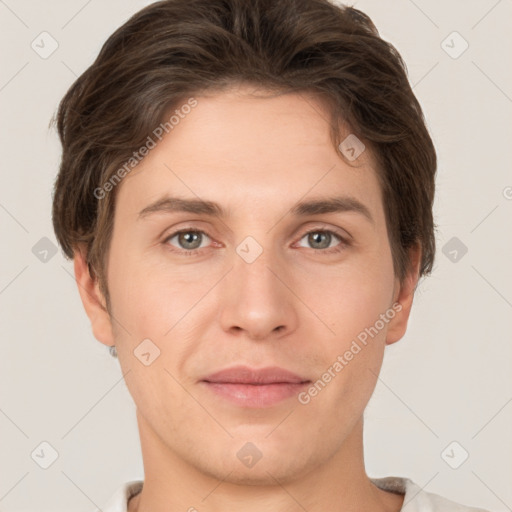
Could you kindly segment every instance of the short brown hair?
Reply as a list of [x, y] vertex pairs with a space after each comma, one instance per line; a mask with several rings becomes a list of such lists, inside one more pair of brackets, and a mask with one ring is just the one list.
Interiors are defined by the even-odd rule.
[[53, 197], [53, 225], [58, 240], [67, 256], [72, 259], [76, 250], [83, 246], [91, 275], [97, 275], [108, 302], [106, 279], [106, 261], [112, 232], [115, 204], [115, 189], [99, 199], [95, 191], [109, 180], [144, 143], [166, 113], [190, 96], [240, 83], [253, 84], [264, 89], [283, 92], [310, 92], [326, 101], [331, 110], [331, 137], [337, 148], [341, 141], [340, 120], [370, 148], [377, 165], [395, 274], [402, 281], [410, 267], [409, 249], [418, 244], [421, 248], [420, 277], [431, 272], [435, 253], [435, 228], [432, 211], [435, 190], [436, 152], [426, 126], [422, 110], [408, 81], [406, 65], [395, 48], [381, 38], [370, 18], [360, 10], [323, 0], [164, 0], [152, 4], [138, 12], [108, 38], [95, 61], [72, 85], [60, 103], [56, 117], [63, 153]]

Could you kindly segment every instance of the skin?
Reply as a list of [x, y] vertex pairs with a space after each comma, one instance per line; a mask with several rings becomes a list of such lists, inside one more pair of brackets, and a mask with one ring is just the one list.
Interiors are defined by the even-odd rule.
[[[198, 104], [119, 185], [109, 257], [107, 284], [113, 307], [109, 316], [97, 281], [90, 276], [81, 251], [77, 250], [74, 262], [79, 291], [96, 339], [107, 345], [115, 345], [126, 383], [135, 403], [145, 471], [144, 490], [129, 502], [129, 512], [161, 512], [175, 510], [223, 511], [241, 509], [245, 511], [399, 511], [404, 497], [380, 490], [366, 476], [363, 459], [363, 413], [376, 384], [386, 345], [398, 341], [405, 333], [418, 276], [419, 250], [411, 250], [411, 271], [401, 284], [394, 273], [380, 189], [369, 149], [358, 156], [356, 169], [343, 161], [330, 140], [327, 110], [315, 97], [303, 94], [257, 97], [253, 87], [242, 85], [223, 92], [196, 97]], [[315, 382], [350, 346], [352, 341], [398, 301], [402, 308], [317, 396], [304, 406], [293, 396], [271, 407], [254, 409], [236, 407], [198, 382], [212, 372], [241, 363], [258, 368], [277, 364]], [[139, 212], [166, 193], [186, 198], [215, 201], [230, 212], [224, 219], [182, 212], [161, 212], [139, 219]], [[300, 200], [331, 197], [335, 194], [354, 197], [368, 207], [374, 222], [353, 211], [296, 217], [287, 212]], [[207, 232], [197, 243], [194, 256], [183, 256], [187, 239], [169, 236], [183, 227]], [[135, 348], [147, 337], [160, 349], [160, 356], [147, 367], [133, 354]], [[264, 249], [252, 264], [240, 257], [235, 248], [249, 235]], [[250, 440], [263, 455], [252, 468], [242, 464], [236, 453]], [[351, 242], [311, 240], [306, 231], [336, 230]], [[335, 246], [341, 251], [324, 254]]]

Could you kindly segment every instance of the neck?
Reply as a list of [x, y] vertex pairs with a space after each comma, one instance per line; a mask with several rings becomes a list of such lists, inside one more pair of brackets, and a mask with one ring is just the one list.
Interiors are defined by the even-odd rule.
[[363, 451], [363, 421], [361, 417], [335, 454], [318, 467], [310, 467], [295, 476], [276, 478], [267, 471], [267, 477], [258, 483], [237, 478], [235, 470], [228, 468], [222, 476], [189, 463], [165, 445], [137, 411], [145, 474], [143, 490], [129, 502], [128, 512], [170, 512], [179, 510], [209, 512], [221, 512], [238, 508], [247, 512], [262, 512], [270, 510], [277, 512], [318, 512], [326, 510], [344, 512], [354, 512], [362, 510], [369, 512], [399, 512], [403, 503], [403, 496], [380, 490], [371, 482], [365, 473]]

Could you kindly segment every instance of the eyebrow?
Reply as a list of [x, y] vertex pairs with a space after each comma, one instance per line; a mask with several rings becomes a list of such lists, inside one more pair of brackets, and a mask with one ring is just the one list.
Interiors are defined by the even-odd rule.
[[[368, 207], [355, 198], [347, 196], [338, 196], [299, 202], [291, 208], [290, 213], [295, 216], [299, 217], [331, 213], [346, 212], [352, 212], [360, 214], [373, 224], [375, 222]], [[138, 218], [142, 219], [154, 213], [165, 213], [184, 212], [222, 218], [228, 217], [227, 211], [217, 203], [199, 199], [188, 199], [177, 197], [172, 197], [166, 196], [150, 204], [139, 212]]]

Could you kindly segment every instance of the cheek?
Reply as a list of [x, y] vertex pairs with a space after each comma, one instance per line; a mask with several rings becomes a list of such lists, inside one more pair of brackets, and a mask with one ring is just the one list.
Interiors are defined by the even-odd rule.
[[333, 404], [341, 400], [346, 404], [352, 404], [354, 411], [361, 411], [373, 391], [383, 358], [387, 328], [390, 320], [394, 317], [395, 311], [392, 307], [392, 298], [394, 277], [390, 252], [378, 254], [376, 250], [374, 256], [342, 269], [336, 276], [331, 275], [323, 292], [310, 295], [310, 299], [316, 306], [320, 317], [326, 320], [332, 331], [323, 337], [316, 349], [322, 352], [324, 372], [320, 377], [320, 389], [327, 381], [326, 390], [321, 392], [326, 402]]
[[[363, 412], [373, 392], [383, 359], [388, 322], [382, 320], [383, 316], [389, 322], [392, 316], [384, 316], [390, 311], [389, 297], [392, 289], [386, 289], [386, 293], [371, 286], [354, 287], [352, 294], [347, 293], [343, 294], [341, 289], [333, 289], [329, 294], [328, 299], [331, 327], [334, 332], [320, 338], [314, 351], [322, 354], [317, 379], [302, 398], [301, 403], [309, 403], [308, 413], [313, 418], [321, 415], [322, 411], [329, 410], [332, 415], [330, 424], [335, 423], [346, 428], [347, 433]], [[329, 432], [325, 432], [325, 436], [329, 436]]]
[[127, 328], [126, 330], [138, 337], [159, 338], [173, 326], [175, 317], [190, 303], [191, 287], [177, 271], [169, 276], [169, 269], [163, 268], [161, 264], [153, 264], [141, 252], [139, 247], [135, 246], [131, 240], [122, 236], [114, 237], [112, 243], [112, 248], [109, 258], [109, 271], [108, 280], [112, 306], [112, 312], [117, 321]]
[[165, 281], [154, 276], [139, 276], [134, 272], [129, 281], [118, 286], [116, 294], [112, 296], [112, 302], [116, 306], [113, 312], [117, 320], [125, 326], [127, 331], [131, 333], [133, 343], [138, 339], [151, 338], [161, 347], [168, 333], [179, 323], [181, 318], [185, 317], [193, 299], [190, 288], [175, 282], [172, 287], [166, 285]]
[[393, 292], [394, 278], [391, 257], [367, 259], [338, 269], [326, 275], [309, 278], [304, 288], [304, 295], [320, 318], [325, 319], [333, 332], [332, 339], [337, 341], [336, 345], [338, 349], [355, 337], [366, 328], [373, 326], [380, 316], [390, 308]]

